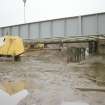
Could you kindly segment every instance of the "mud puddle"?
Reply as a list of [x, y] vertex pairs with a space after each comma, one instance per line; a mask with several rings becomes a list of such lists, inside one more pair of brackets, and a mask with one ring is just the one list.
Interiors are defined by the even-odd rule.
[[20, 81], [13, 83], [15, 82], [7, 81], [3, 81], [0, 85], [0, 105], [16, 105], [22, 100], [29, 94], [28, 90], [24, 89], [26, 88], [25, 85], [26, 83], [24, 81]]
[[[42, 58], [43, 59], [38, 59], [39, 54], [37, 57], [22, 57], [22, 61], [17, 63], [10, 63], [8, 62], [0, 63], [0, 83], [2, 83], [2, 87], [3, 86], [7, 88], [5, 91], [10, 93], [11, 94], [19, 92], [25, 89], [30, 93], [27, 97], [19, 102], [18, 105], [62, 105], [60, 104], [64, 101], [68, 102], [74, 101], [81, 100], [87, 103], [89, 103], [89, 105], [105, 105], [104, 96], [105, 98], [105, 93], [103, 92], [96, 92], [98, 91], [92, 92], [94, 91], [90, 92], [89, 91], [83, 92], [76, 89], [75, 90], [75, 85], [78, 85], [78, 83], [81, 85], [89, 86], [93, 86], [97, 84], [87, 78], [85, 74], [87, 73], [87, 71], [91, 73], [88, 73], [92, 75], [92, 73], [90, 72], [94, 71], [93, 68], [97, 68], [97, 66], [95, 67], [89, 67], [93, 65], [93, 64], [88, 64], [88, 63], [81, 65], [72, 63], [68, 64], [67, 64], [60, 59], [58, 61], [58, 58], [54, 55], [53, 57], [51, 53], [50, 59], [47, 54], [47, 56], [46, 57], [43, 53]], [[7, 82], [8, 80], [9, 82], [9, 83]], [[90, 69], [91, 68], [92, 68], [92, 70]]]

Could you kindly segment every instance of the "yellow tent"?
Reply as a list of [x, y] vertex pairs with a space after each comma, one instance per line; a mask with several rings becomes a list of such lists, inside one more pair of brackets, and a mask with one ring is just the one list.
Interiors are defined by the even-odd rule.
[[0, 55], [5, 55], [16, 56], [22, 54], [24, 51], [23, 41], [20, 37], [16, 36], [3, 36], [5, 37], [1, 37], [0, 40]]

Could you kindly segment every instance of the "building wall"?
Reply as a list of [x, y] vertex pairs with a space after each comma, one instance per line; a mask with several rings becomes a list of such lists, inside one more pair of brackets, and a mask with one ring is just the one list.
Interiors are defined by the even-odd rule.
[[17, 35], [21, 36], [24, 39], [29, 39], [46, 38], [58, 37], [71, 36], [75, 36], [90, 35], [94, 35], [105, 34], [105, 13], [97, 13], [99, 14], [95, 14], [80, 16], [73, 17], [58, 19], [51, 20], [36, 22], [30, 23], [17, 25], [5, 27], [1, 27], [0, 30], [0, 36], [7, 35], [5, 34]]

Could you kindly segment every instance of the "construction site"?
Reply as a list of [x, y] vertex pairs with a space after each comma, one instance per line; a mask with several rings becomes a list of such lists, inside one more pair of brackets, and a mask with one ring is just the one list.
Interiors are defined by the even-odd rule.
[[[28, 95], [22, 100], [17, 105], [105, 105], [105, 99], [104, 101], [105, 93], [105, 28], [104, 30], [105, 24], [105, 13], [98, 13], [96, 14], [64, 18], [30, 23], [16, 25], [4, 27], [0, 27], [0, 35], [2, 38], [0, 41], [0, 89], [4, 90], [11, 96], [24, 89], [28, 91]], [[67, 103], [63, 104], [63, 102], [75, 102], [73, 103]]]

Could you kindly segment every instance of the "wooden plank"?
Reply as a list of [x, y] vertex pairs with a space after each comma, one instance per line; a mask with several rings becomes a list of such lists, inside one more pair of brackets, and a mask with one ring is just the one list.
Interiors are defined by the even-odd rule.
[[100, 91], [105, 92], [105, 87], [76, 87], [74, 88], [82, 91]]

